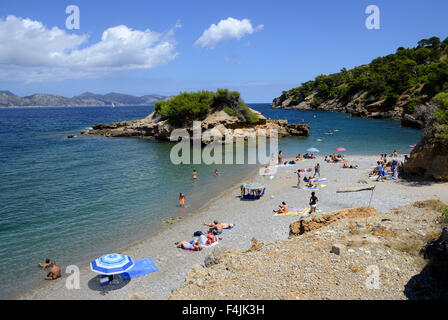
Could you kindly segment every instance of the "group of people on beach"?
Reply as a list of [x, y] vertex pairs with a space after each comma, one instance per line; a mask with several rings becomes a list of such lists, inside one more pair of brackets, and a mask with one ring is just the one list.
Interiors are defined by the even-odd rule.
[[[314, 191], [312, 193], [311, 191], [311, 196], [309, 200], [310, 212], [311, 213], [315, 213], [317, 208], [317, 202], [319, 201]], [[285, 201], [283, 201], [276, 211], [275, 209], [274, 212], [283, 214], [287, 214], [289, 211], [289, 207]]]
[[[398, 174], [399, 168], [402, 163], [397, 159], [398, 155], [397, 151], [395, 149], [394, 152], [390, 155], [393, 159], [388, 161], [387, 156], [387, 154], [381, 154], [376, 166], [370, 173], [370, 176], [377, 176], [376, 181], [380, 181], [384, 182], [385, 177], [390, 173], [392, 174], [392, 179], [397, 179], [399, 178]], [[386, 169], [390, 168], [390, 170]]]
[[175, 248], [181, 248], [185, 250], [194, 251], [201, 251], [205, 247], [210, 246], [217, 241], [217, 236], [221, 241], [223, 237], [219, 237], [223, 232], [223, 230], [229, 228], [233, 228], [234, 224], [227, 223], [223, 223], [216, 220], [212, 223], [208, 223], [204, 222], [203, 225], [208, 227], [207, 233], [205, 235], [201, 230], [194, 233], [197, 238], [193, 240], [189, 241], [185, 241], [185, 240], [177, 242], [174, 245]]
[[333, 153], [334, 154], [328, 155], [326, 155], [324, 160], [328, 163], [334, 163], [343, 161], [343, 157], [342, 155]]

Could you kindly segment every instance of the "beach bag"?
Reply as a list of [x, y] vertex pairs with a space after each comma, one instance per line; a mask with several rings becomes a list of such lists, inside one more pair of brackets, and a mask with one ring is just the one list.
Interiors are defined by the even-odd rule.
[[197, 231], [195, 232], [194, 232], [193, 236], [198, 237], [204, 234], [203, 233], [202, 231]]

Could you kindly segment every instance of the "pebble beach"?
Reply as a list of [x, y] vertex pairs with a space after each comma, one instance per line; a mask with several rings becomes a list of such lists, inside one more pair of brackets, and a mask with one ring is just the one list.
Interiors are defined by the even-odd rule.
[[[154, 299], [167, 299], [173, 291], [182, 285], [189, 270], [194, 264], [204, 265], [204, 260], [213, 248], [205, 248], [199, 252], [191, 252], [173, 247], [176, 241], [191, 240], [195, 231], [208, 229], [201, 223], [215, 220], [236, 224], [232, 230], [225, 230], [216, 246], [224, 246], [239, 250], [245, 250], [251, 247], [254, 236], [258, 241], [265, 242], [288, 239], [289, 233], [289, 224], [298, 220], [298, 216], [274, 216], [273, 212], [283, 200], [291, 207], [307, 208], [311, 191], [297, 189], [297, 169], [312, 168], [319, 162], [321, 169], [321, 177], [326, 179], [326, 186], [317, 191], [319, 215], [342, 209], [369, 205], [382, 212], [420, 200], [435, 199], [448, 203], [448, 183], [409, 181], [400, 179], [377, 182], [369, 179], [368, 173], [378, 160], [379, 155], [348, 155], [344, 157], [351, 165], [358, 165], [358, 169], [344, 169], [341, 163], [326, 163], [321, 155], [314, 159], [308, 159], [291, 166], [279, 168], [274, 178], [258, 175], [258, 169], [193, 214], [167, 227], [156, 234], [123, 248], [117, 248], [117, 252], [129, 255], [135, 260], [149, 257], [153, 259], [159, 270], [150, 274], [113, 285], [105, 292], [101, 289], [95, 273], [91, 271], [89, 266], [80, 266], [80, 289], [66, 289], [66, 280], [69, 275], [64, 273], [66, 266], [62, 266], [62, 278], [49, 282], [42, 281], [42, 285], [15, 298], [18, 299], [89, 299], [125, 299], [136, 293], [142, 293]], [[266, 193], [259, 201], [241, 201], [239, 185], [243, 182], [263, 182], [266, 186]], [[335, 193], [340, 189], [365, 187], [375, 185], [374, 191], [365, 191], [346, 193]], [[399, 160], [404, 161], [400, 155]]]

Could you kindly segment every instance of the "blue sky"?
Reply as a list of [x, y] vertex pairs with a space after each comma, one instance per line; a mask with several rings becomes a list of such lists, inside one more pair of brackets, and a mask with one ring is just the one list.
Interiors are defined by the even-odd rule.
[[[83, 1], [79, 0], [61, 1], [37, 1], [3, 0], [0, 9], [0, 88], [22, 96], [38, 92], [74, 96], [86, 91], [98, 93], [118, 92], [136, 95], [153, 94], [173, 95], [183, 91], [224, 88], [240, 91], [246, 102], [270, 102], [282, 92], [322, 74], [337, 72], [343, 67], [349, 68], [370, 62], [374, 58], [394, 52], [399, 46], [412, 47], [422, 38], [437, 36], [444, 40], [448, 35], [448, 1], [357, 0], [275, 1], [230, 0], [224, 1], [197, 0], [133, 1]], [[206, 29], [230, 17], [241, 32], [239, 37], [228, 35], [210, 47], [203, 47], [197, 42]], [[68, 5], [77, 5], [80, 10], [80, 30], [66, 30], [65, 23], [67, 16], [65, 10]], [[367, 5], [377, 5], [380, 10], [380, 30], [368, 30], [365, 26]], [[24, 18], [43, 24], [35, 28], [40, 34], [30, 37], [17, 36], [26, 25]], [[117, 39], [129, 30], [142, 32], [132, 36], [132, 51]], [[111, 40], [101, 42], [105, 30], [110, 30]], [[250, 20], [249, 26], [241, 21], [245, 19]], [[52, 38], [56, 32], [59, 37], [57, 41]], [[121, 29], [109, 29], [118, 26], [126, 26]], [[11, 14], [17, 18], [7, 20]], [[80, 51], [70, 55], [71, 50]], [[55, 50], [60, 56], [54, 58]], [[71, 41], [80, 42], [72, 46]], [[145, 46], [153, 48], [149, 52]]]

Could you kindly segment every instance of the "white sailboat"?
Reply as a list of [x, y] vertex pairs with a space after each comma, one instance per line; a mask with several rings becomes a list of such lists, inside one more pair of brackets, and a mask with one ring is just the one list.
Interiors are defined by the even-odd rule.
[[115, 108], [115, 106], [113, 102], [112, 103], [112, 108]]

